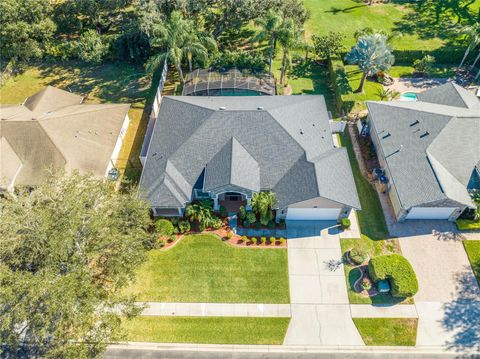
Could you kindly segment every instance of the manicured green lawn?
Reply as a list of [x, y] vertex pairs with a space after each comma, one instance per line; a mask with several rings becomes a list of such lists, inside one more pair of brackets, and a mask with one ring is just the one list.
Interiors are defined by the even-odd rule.
[[[388, 72], [389, 75], [395, 78], [400, 78], [404, 77], [409, 78], [413, 77], [413, 74], [415, 70], [413, 66], [399, 65], [394, 65]], [[454, 76], [455, 74], [453, 70], [454, 67], [451, 65], [436, 65], [433, 69], [429, 74], [429, 78], [449, 78]]]
[[367, 179], [362, 176], [360, 169], [353, 150], [350, 137], [347, 131], [342, 136], [342, 145], [347, 148], [350, 161], [362, 209], [361, 211], [357, 211], [358, 220], [362, 234], [363, 234], [375, 240], [388, 238], [389, 235], [381, 205], [377, 193]]
[[124, 322], [123, 326], [127, 333], [127, 341], [134, 341], [172, 343], [230, 344], [282, 344], [291, 318], [267, 318], [245, 317], [137, 317], [132, 320]]
[[480, 241], [470, 240], [468, 240], [463, 242], [466, 251], [470, 262], [474, 273], [477, 280], [480, 286]]
[[217, 236], [208, 234], [186, 236], [175, 246], [165, 251], [153, 250], [148, 254], [148, 259], [138, 270], [136, 282], [128, 289], [127, 293], [138, 295], [137, 300], [144, 301], [175, 302], [283, 303], [289, 303], [289, 290], [287, 256], [287, 249], [263, 249], [235, 248], [221, 241]]
[[366, 345], [371, 346], [415, 346], [417, 333], [418, 319], [414, 318], [352, 318], [355, 324]]
[[460, 230], [468, 231], [471, 230], [480, 230], [480, 220], [474, 221], [476, 220], [472, 220], [458, 219], [456, 222], [457, 228]]
[[[344, 254], [349, 250], [354, 248], [362, 251], [368, 253], [370, 258], [384, 254], [399, 253], [401, 252], [399, 244], [396, 239], [384, 240], [374, 240], [362, 235], [361, 238], [347, 239], [341, 239], [340, 244], [341, 244], [342, 254]], [[360, 271], [349, 264], [345, 264], [344, 266], [346, 282], [347, 282], [347, 291], [349, 298], [349, 302], [352, 304], [395, 304], [399, 303], [404, 304], [412, 304], [414, 299], [410, 298], [405, 299], [392, 297], [390, 294], [379, 294], [373, 297], [365, 297], [353, 290], [353, 285], [360, 275]]]
[[146, 76], [142, 67], [125, 63], [96, 65], [88, 65], [79, 62], [72, 61], [68, 62], [44, 63], [40, 65], [26, 67], [24, 72], [6, 81], [0, 89], [0, 104], [16, 104], [21, 103], [28, 97], [41, 90], [48, 85], [55, 86], [85, 96], [84, 103], [107, 103], [114, 102], [131, 104], [129, 115], [131, 121], [117, 163], [118, 168], [122, 171], [127, 170], [132, 177], [139, 177], [141, 165], [138, 159], [149, 114], [144, 109], [153, 97], [150, 87], [151, 80]]
[[[376, 30], [383, 30], [390, 34], [394, 31], [403, 34], [393, 39], [392, 44], [394, 48], [404, 50], [431, 50], [440, 48], [444, 46], [450, 46], [451, 40], [451, 28], [456, 19], [449, 21], [442, 12], [441, 22], [435, 20], [435, 11], [420, 11], [414, 8], [406, 1], [369, 6], [365, 3], [353, 0], [337, 0], [333, 1], [321, 0], [304, 0], [305, 5], [311, 12], [311, 16], [305, 27], [308, 38], [313, 34], [324, 34], [330, 31], [342, 32], [346, 37], [346, 45], [351, 46], [355, 43], [354, 36], [355, 31], [366, 27], [370, 27]], [[476, 0], [470, 6], [472, 21], [478, 12], [480, 1]]]

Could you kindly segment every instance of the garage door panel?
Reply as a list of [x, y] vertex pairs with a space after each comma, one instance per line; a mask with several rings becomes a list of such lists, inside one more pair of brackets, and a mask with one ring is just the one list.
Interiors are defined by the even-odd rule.
[[457, 208], [447, 207], [413, 207], [407, 215], [406, 219], [448, 219], [451, 215]]
[[287, 220], [336, 220], [340, 214], [341, 208], [289, 208], [287, 212]]

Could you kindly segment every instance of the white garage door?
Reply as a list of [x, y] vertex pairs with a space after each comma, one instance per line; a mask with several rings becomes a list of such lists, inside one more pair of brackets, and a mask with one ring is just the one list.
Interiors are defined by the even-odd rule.
[[413, 207], [407, 215], [406, 219], [448, 219], [452, 213], [458, 208], [444, 207]]
[[336, 220], [340, 214], [341, 208], [288, 208], [287, 213], [287, 220]]

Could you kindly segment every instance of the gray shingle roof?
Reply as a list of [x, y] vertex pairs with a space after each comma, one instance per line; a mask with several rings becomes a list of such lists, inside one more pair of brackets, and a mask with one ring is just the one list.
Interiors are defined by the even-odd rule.
[[[276, 192], [280, 208], [314, 197], [325, 197], [356, 208], [360, 207], [350, 166], [346, 154], [338, 155], [345, 149], [334, 149], [325, 102], [323, 96], [186, 97], [163, 97], [158, 120], [153, 133], [140, 183], [152, 205], [161, 207], [176, 206], [183, 201], [182, 205], [189, 201], [193, 187], [206, 166], [205, 187], [211, 189], [228, 183], [252, 190], [269, 189]], [[167, 162], [171, 163], [181, 175], [182, 182], [185, 186], [181, 196], [174, 196], [163, 183], [173, 177], [166, 172]], [[335, 176], [343, 176], [340, 180]]]
[[476, 106], [478, 107], [478, 100], [475, 94], [452, 82], [448, 82], [448, 83], [418, 94], [417, 96], [418, 100], [425, 102], [446, 105], [456, 107], [472, 109]]
[[[479, 100], [475, 98], [477, 105], [470, 103], [470, 108], [450, 106], [444, 103], [436, 104], [422, 101], [414, 102], [367, 102], [369, 117], [378, 136], [380, 145], [379, 153], [385, 159], [402, 206], [406, 208], [448, 199], [467, 205], [471, 204], [466, 188], [473, 171], [480, 158], [479, 132], [480, 116]], [[425, 92], [420, 98], [430, 97], [429, 92], [434, 91], [435, 98], [441, 98], [438, 92], [444, 89], [449, 93], [453, 85], [448, 84]]]

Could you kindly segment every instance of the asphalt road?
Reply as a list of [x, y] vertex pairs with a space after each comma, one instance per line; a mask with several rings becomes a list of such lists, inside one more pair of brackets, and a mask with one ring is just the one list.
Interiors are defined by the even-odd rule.
[[160, 359], [254, 359], [318, 359], [378, 359], [382, 358], [395, 359], [451, 359], [455, 358], [470, 359], [479, 359], [480, 355], [463, 355], [459, 353], [414, 353], [410, 352], [400, 353], [380, 353], [350, 352], [346, 353], [342, 352], [302, 353], [282, 353], [222, 352], [186, 351], [182, 351], [138, 349], [126, 349], [110, 348], [104, 355], [104, 359], [131, 359], [135, 358]]

